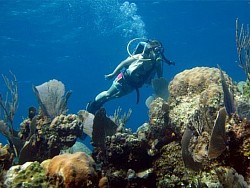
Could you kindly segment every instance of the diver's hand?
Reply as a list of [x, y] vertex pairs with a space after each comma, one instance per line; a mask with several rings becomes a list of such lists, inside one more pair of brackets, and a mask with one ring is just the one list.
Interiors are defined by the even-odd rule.
[[112, 73], [110, 74], [105, 75], [105, 79], [108, 80], [112, 79], [114, 75]]

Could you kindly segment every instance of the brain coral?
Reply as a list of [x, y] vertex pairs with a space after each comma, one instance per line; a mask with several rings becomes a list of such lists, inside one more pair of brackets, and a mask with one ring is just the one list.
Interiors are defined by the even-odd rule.
[[[220, 70], [218, 68], [200, 67], [196, 67], [189, 70], [186, 70], [176, 75], [169, 85], [169, 92], [170, 96], [169, 100], [170, 110], [170, 114], [171, 122], [173, 123], [183, 131], [184, 125], [191, 123], [199, 125], [204, 123], [211, 127], [216, 116], [216, 112], [218, 111], [219, 107], [223, 105], [223, 92], [221, 84]], [[232, 80], [224, 72], [224, 75], [226, 82], [231, 89], [235, 89]]]
[[98, 182], [97, 180], [97, 176], [96, 172], [94, 168], [94, 161], [91, 157], [86, 154], [82, 152], [76, 152], [78, 153], [70, 154], [64, 154], [56, 156], [50, 160], [45, 161], [41, 164], [47, 171], [47, 176], [49, 177], [51, 185], [55, 185], [58, 187], [70, 188], [93, 187], [97, 187]]

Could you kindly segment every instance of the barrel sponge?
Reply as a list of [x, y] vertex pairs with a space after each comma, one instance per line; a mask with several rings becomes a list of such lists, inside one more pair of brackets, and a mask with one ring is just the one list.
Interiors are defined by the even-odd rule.
[[83, 152], [76, 152], [78, 153], [70, 154], [64, 154], [56, 156], [50, 160], [45, 161], [42, 163], [43, 167], [47, 170], [47, 176], [49, 177], [50, 181], [51, 184], [56, 185], [63, 184], [62, 186], [66, 188], [81, 187], [96, 187], [96, 184], [98, 184], [97, 175], [96, 170], [95, 172], [94, 166], [95, 164], [93, 158]]

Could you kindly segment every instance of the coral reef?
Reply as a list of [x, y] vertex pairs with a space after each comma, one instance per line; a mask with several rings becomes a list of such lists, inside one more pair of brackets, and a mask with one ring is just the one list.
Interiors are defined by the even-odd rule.
[[[160, 97], [154, 98], [148, 103], [149, 111], [149, 119], [134, 132], [124, 126], [131, 115], [131, 110], [126, 114], [120, 116], [121, 108], [118, 108], [113, 117], [108, 117], [103, 107], [93, 115], [81, 109], [77, 114], [65, 114], [63, 110], [55, 117], [45, 115], [42, 109], [36, 114], [36, 108], [30, 108], [28, 118], [23, 120], [20, 126], [20, 130], [11, 132], [6, 122], [0, 120], [0, 130], [14, 143], [12, 147], [5, 146], [0, 148], [2, 171], [1, 175], [2, 187], [32, 187], [35, 183], [41, 187], [91, 187], [95, 188], [120, 187], [146, 187], [150, 188], [159, 187], [163, 188], [172, 187], [247, 187], [250, 183], [250, 121], [243, 115], [248, 113], [248, 105], [244, 113], [243, 104], [248, 104], [248, 100], [234, 84], [229, 76], [218, 68], [197, 67], [183, 72], [176, 75], [169, 85], [169, 97], [167, 101]], [[75, 149], [77, 138], [84, 138], [87, 134], [92, 140], [93, 151], [87, 154], [83, 152], [77, 152], [79, 148]], [[12, 161], [25, 165], [13, 166], [8, 170]], [[14, 153], [18, 154], [16, 160], [13, 159]], [[238, 105], [235, 112], [235, 100]], [[39, 161], [30, 163], [24, 163], [27, 161]]]
[[74, 188], [97, 187], [98, 183], [97, 173], [96, 172], [94, 167], [95, 163], [93, 159], [89, 156], [86, 154], [82, 152], [76, 152], [78, 153], [70, 154], [64, 154], [57, 156], [56, 156], [50, 160], [45, 161], [41, 164], [46, 170], [49, 181], [50, 184], [56, 186], [54, 187]]
[[[13, 81], [3, 75], [4, 82], [10, 95], [0, 96], [0, 131], [7, 139], [10, 145], [0, 146], [0, 187], [50, 187], [77, 188], [81, 187], [100, 188], [132, 188], [207, 187], [211, 188], [220, 187], [238, 187], [247, 188], [250, 184], [250, 96], [249, 31], [244, 29], [243, 24], [240, 28], [236, 19], [236, 45], [240, 65], [246, 75], [246, 81], [236, 85], [228, 75], [219, 68], [197, 67], [178, 73], [167, 87], [167, 81], [162, 78], [153, 80], [152, 85], [156, 94], [148, 98], [146, 103], [149, 110], [149, 119], [134, 132], [125, 127], [132, 111], [120, 116], [121, 108], [117, 109], [113, 117], [109, 118], [103, 107], [94, 115], [82, 110], [75, 114], [67, 114], [67, 103], [72, 91], [65, 92], [65, 87], [63, 83], [54, 79], [33, 88], [39, 104], [39, 110], [33, 107], [29, 108], [27, 118], [21, 122], [19, 131], [14, 130], [13, 120], [18, 104], [18, 90], [16, 77], [12, 72]], [[88, 135], [92, 140], [93, 151], [79, 152], [87, 148], [75, 141], [79, 138], [83, 139]]]

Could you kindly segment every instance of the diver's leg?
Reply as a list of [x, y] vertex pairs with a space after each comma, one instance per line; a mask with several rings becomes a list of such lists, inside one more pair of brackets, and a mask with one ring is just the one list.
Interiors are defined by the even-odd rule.
[[94, 113], [101, 108], [104, 104], [105, 103], [108, 101], [113, 99], [114, 98], [120, 97], [119, 95], [120, 91], [117, 87], [118, 82], [113, 82], [113, 83], [110, 88], [106, 91], [104, 91], [97, 95], [94, 101], [88, 104], [87, 109], [88, 112], [93, 113]]
[[112, 84], [110, 88], [106, 91], [101, 92], [101, 93], [96, 96], [95, 101], [97, 101], [103, 104], [110, 100], [112, 100], [112, 99], [120, 97], [120, 93], [121, 93], [119, 89], [118, 90], [115, 84]]

